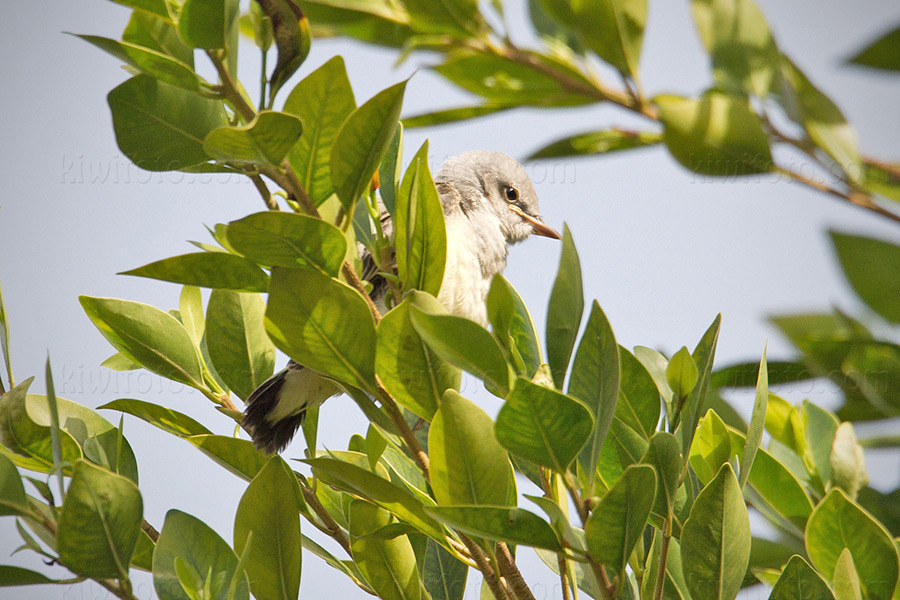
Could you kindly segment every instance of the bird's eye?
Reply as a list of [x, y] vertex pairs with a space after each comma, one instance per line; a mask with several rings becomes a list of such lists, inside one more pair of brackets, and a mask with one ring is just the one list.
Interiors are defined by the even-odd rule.
[[504, 192], [505, 196], [508, 202], [513, 203], [519, 200], [519, 193], [517, 189], [511, 186], [504, 186]]

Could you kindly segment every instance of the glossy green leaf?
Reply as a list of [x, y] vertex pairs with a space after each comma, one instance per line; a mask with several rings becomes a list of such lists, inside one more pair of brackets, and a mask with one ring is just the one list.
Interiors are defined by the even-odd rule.
[[[687, 596], [687, 587], [683, 580], [681, 550], [677, 538], [670, 538], [666, 564], [666, 570], [662, 598], [669, 600], [685, 600]], [[657, 573], [659, 568], [659, 557], [662, 534], [660, 530], [655, 530], [653, 538], [648, 555], [647, 565], [642, 582], [641, 591], [641, 598], [652, 598], [655, 590]]]
[[508, 393], [510, 370], [499, 344], [489, 332], [478, 324], [466, 318], [445, 314], [425, 312], [423, 303], [417, 301], [410, 309], [410, 318], [415, 329], [431, 350], [449, 363], [474, 375], [483, 381], [488, 390], [502, 398]]
[[302, 131], [302, 123], [300, 119], [290, 114], [271, 111], [263, 111], [257, 115], [250, 124], [240, 127], [220, 127], [210, 132], [204, 139], [203, 148], [208, 155], [217, 161], [247, 165], [278, 165], [299, 139]]
[[176, 436], [183, 437], [194, 435], [202, 435], [211, 433], [205, 426], [184, 414], [157, 404], [134, 399], [118, 399], [97, 408], [115, 410], [132, 415]]
[[663, 140], [672, 156], [684, 167], [696, 173], [714, 176], [737, 176], [764, 173], [773, 169], [773, 161], [767, 137], [756, 114], [752, 112], [746, 99], [712, 91], [697, 99], [691, 99], [673, 96], [660, 96], [654, 99], [660, 111], [661, 120], [664, 126]]
[[447, 244], [442, 205], [428, 166], [428, 145], [427, 140], [413, 158], [402, 181], [396, 200], [394, 228], [398, 275], [405, 290], [415, 289], [437, 296], [443, 281]]
[[869, 191], [880, 195], [891, 200], [900, 201], [900, 165], [873, 161], [870, 159], [864, 159], [862, 164], [863, 172], [863, 185]]
[[640, 362], [626, 348], [619, 346], [620, 377], [619, 394], [615, 407], [614, 418], [623, 421], [647, 440], [655, 433], [659, 420], [661, 408], [660, 399], [657, 387], [651, 376]]
[[276, 348], [266, 334], [264, 324], [265, 303], [259, 295], [216, 289], [210, 295], [207, 314], [206, 337], [210, 357], [218, 375], [238, 397], [245, 399], [261, 384], [273, 374]]
[[787, 563], [772, 590], [768, 600], [834, 600], [834, 596], [826, 583], [800, 555], [794, 555]]
[[831, 230], [830, 235], [845, 275], [853, 288], [866, 304], [885, 319], [895, 323], [900, 323], [900, 247], [889, 242], [867, 237], [847, 234]]
[[608, 129], [579, 134], [558, 140], [541, 148], [530, 155], [528, 160], [551, 158], [575, 157], [610, 153], [656, 145], [662, 142], [662, 135], [651, 132], [641, 132], [618, 129]]
[[115, 2], [122, 5], [137, 9], [139, 11], [146, 11], [155, 15], [168, 19], [172, 18], [169, 12], [167, 4], [165, 0], [112, 0]]
[[435, 68], [438, 73], [464, 89], [484, 97], [493, 103], [508, 106], [525, 105], [548, 106], [562, 106], [583, 104], [597, 101], [594, 97], [569, 90], [556, 79], [546, 73], [548, 69], [558, 70], [589, 88], [591, 85], [580, 72], [552, 58], [534, 53], [528, 53], [529, 60], [534, 63], [534, 67], [499, 56], [469, 51], [457, 51], [449, 54], [446, 61]]
[[[710, 383], [712, 387], [717, 388], [725, 387], [744, 388], [756, 388], [760, 363], [754, 362], [744, 362], [718, 368], [712, 374]], [[769, 385], [776, 385], [806, 381], [817, 377], [810, 371], [809, 367], [798, 361], [773, 361], [767, 360], [767, 370]]]
[[[613, 332], [605, 315], [598, 303], [594, 301], [591, 308], [591, 312], [575, 357], [568, 386], [568, 394], [584, 402], [590, 410], [593, 417], [593, 428], [587, 443], [580, 453], [580, 464], [587, 474], [589, 485], [593, 480], [601, 449], [614, 416], [620, 385], [620, 356]], [[548, 331], [548, 347], [550, 337]]]
[[835, 600], [862, 600], [862, 595], [861, 584], [849, 549], [845, 548], [840, 555], [835, 568], [832, 580]]
[[568, 226], [564, 225], [560, 263], [548, 305], [546, 330], [547, 360], [550, 366], [555, 386], [561, 390], [580, 325], [584, 306], [580, 260]]
[[365, 582], [362, 581], [362, 575], [359, 571], [354, 562], [347, 560], [340, 560], [311, 539], [306, 536], [301, 534], [301, 542], [303, 549], [307, 550], [323, 560], [330, 566], [343, 573], [349, 577], [355, 584], [368, 593], [374, 593]]
[[446, 507], [426, 507], [426, 512], [443, 522], [459, 530], [481, 538], [506, 542], [553, 550], [561, 550], [558, 538], [550, 525], [535, 514], [520, 508], [489, 506], [448, 506]]
[[423, 570], [423, 581], [425, 589], [430, 595], [433, 600], [462, 600], [466, 589], [466, 581], [469, 568], [466, 564], [453, 557], [449, 552], [432, 540], [428, 540], [426, 546]]
[[136, 69], [160, 81], [195, 93], [200, 90], [201, 86], [208, 85], [190, 66], [162, 52], [135, 44], [99, 36], [87, 35], [75, 35], [79, 38], [101, 49]]
[[419, 496], [415, 495], [406, 488], [396, 485], [365, 468], [334, 458], [315, 458], [302, 461], [311, 466], [315, 475], [321, 479], [368, 499], [389, 511], [399, 518], [415, 527], [430, 537], [439, 541], [444, 539], [443, 529], [440, 524], [427, 514]]
[[428, 441], [431, 477], [430, 482], [436, 501], [442, 505], [506, 505], [510, 496], [510, 491], [514, 485], [514, 475], [506, 452], [494, 436], [494, 422], [481, 408], [452, 390], [447, 390], [430, 426]]
[[621, 476], [626, 468], [641, 461], [649, 446], [648, 442], [639, 434], [621, 420], [614, 419], [611, 425], [601, 451], [598, 463], [598, 471], [603, 482], [607, 488], [612, 487]]
[[683, 562], [684, 578], [692, 598], [731, 600], [737, 595], [749, 562], [750, 550], [750, 524], [740, 487], [730, 465], [725, 463], [716, 476], [700, 493], [693, 503], [689, 517], [682, 530], [681, 543], [682, 555], [689, 558]]
[[780, 55], [762, 13], [753, 0], [692, 0], [694, 19], [702, 42], [711, 56], [714, 79], [721, 89], [738, 93], [751, 93], [761, 97], [766, 97], [771, 89], [777, 73]]
[[727, 427], [718, 415], [710, 409], [700, 421], [697, 428], [689, 454], [690, 464], [701, 483], [706, 484], [717, 474], [721, 467], [729, 461], [732, 454], [732, 447], [731, 438]]
[[829, 459], [830, 465], [830, 474], [829, 487], [836, 487], [841, 489], [851, 498], [855, 499], [859, 489], [866, 486], [869, 480], [862, 446], [857, 442], [852, 423], [846, 422], [840, 424], [836, 430]]
[[402, 119], [403, 126], [410, 129], [415, 128], [433, 126], [472, 120], [473, 119], [498, 113], [513, 108], [508, 105], [487, 103], [487, 104], [454, 108], [418, 114]]
[[602, 564], [610, 566], [619, 574], [624, 574], [626, 565], [636, 544], [641, 537], [654, 502], [657, 480], [654, 468], [648, 465], [632, 465], [626, 469], [622, 476], [610, 490], [602, 497], [585, 525], [585, 534], [589, 551], [592, 557]]
[[267, 462], [269, 456], [255, 448], [251, 441], [224, 435], [199, 434], [189, 436], [185, 439], [218, 464], [230, 472], [248, 481], [254, 478]]
[[[203, 301], [200, 289], [195, 286], [184, 286], [179, 297], [179, 308], [178, 317], [191, 337], [192, 341], [199, 346], [202, 342], [205, 329], [205, 319], [203, 313]], [[119, 355], [123, 360], [128, 361], [124, 356]], [[137, 368], [137, 364], [135, 366], [131, 368]]]
[[852, 501], [840, 489], [833, 489], [817, 506], [807, 522], [805, 542], [807, 552], [812, 563], [821, 573], [833, 573], [842, 552], [846, 547], [853, 556], [865, 596], [873, 600], [891, 598], [898, 579], [898, 556], [893, 540], [883, 526]]
[[150, 171], [163, 171], [180, 169], [207, 162], [210, 158], [203, 149], [203, 141], [207, 134], [215, 128], [228, 125], [221, 101], [204, 98], [188, 91], [166, 84], [146, 75], [139, 75], [128, 80], [111, 91], [108, 96], [118, 147], [139, 168]]
[[417, 31], [426, 34], [468, 37], [483, 29], [485, 25], [484, 19], [479, 11], [479, 5], [477, 0], [450, 0], [446, 2], [433, 3], [428, 0], [407, 0], [404, 4], [409, 13], [411, 27]]
[[583, 43], [605, 61], [618, 69], [622, 73], [633, 75], [637, 74], [645, 23], [647, 18], [647, 0], [586, 0], [578, 3], [573, 3], [575, 26]]
[[708, 328], [692, 353], [693, 360], [698, 369], [699, 375], [699, 382], [682, 406], [680, 412], [680, 438], [682, 448], [690, 448], [692, 439], [700, 416], [700, 411], [708, 390], [721, 322], [721, 315], [717, 315], [713, 322]]
[[304, 133], [289, 154], [290, 162], [300, 182], [317, 206], [326, 200], [333, 192], [330, 161], [332, 145], [340, 127], [357, 106], [346, 72], [342, 56], [335, 56], [309, 75], [294, 87], [284, 103], [284, 111], [298, 116], [303, 123]]
[[383, 317], [377, 327], [377, 339], [375, 367], [379, 379], [384, 387], [398, 403], [415, 414], [428, 420], [432, 419], [444, 393], [449, 389], [458, 389], [462, 372], [430, 349], [417, 332], [410, 318], [410, 312], [416, 304], [424, 307], [430, 312], [440, 312], [444, 310], [433, 297], [422, 294], [408, 297]]
[[590, 410], [577, 400], [554, 390], [535, 384], [524, 378], [518, 378], [505, 403], [498, 414], [495, 426], [495, 435], [500, 444], [512, 453], [561, 473], [565, 472], [588, 439], [593, 429], [593, 420]]
[[675, 353], [669, 361], [666, 371], [666, 378], [669, 388], [677, 398], [684, 398], [692, 391], [696, 385], [698, 377], [698, 373], [697, 368], [689, 352], [686, 347], [682, 347], [679, 351]]
[[857, 182], [861, 180], [862, 168], [856, 132], [848, 123], [840, 110], [830, 99], [811, 83], [804, 73], [788, 57], [782, 57], [781, 75], [782, 79], [782, 103], [788, 115], [796, 122], [802, 125], [811, 140], [830, 155], [851, 181]]
[[672, 402], [673, 392], [669, 386], [666, 374], [669, 360], [658, 351], [647, 347], [637, 346], [634, 349], [634, 354], [651, 376], [656, 384], [658, 390], [664, 401], [669, 408]]
[[[2, 289], [0, 289], [0, 355], [3, 361], [3, 369], [6, 374], [8, 388], [14, 387], [14, 381], [9, 352], [9, 331], [8, 320], [2, 294]], [[2, 383], [2, 378], [0, 378], [0, 383]]]
[[308, 267], [289, 269], [274, 267], [265, 317], [266, 329], [276, 346], [299, 363], [351, 385], [365, 389], [374, 389], [374, 371], [375, 327], [371, 312], [357, 291]]
[[768, 379], [765, 348], [759, 367], [757, 386], [750, 425], [747, 432], [746, 442], [740, 457], [740, 466], [739, 483], [742, 489], [747, 481], [757, 452], [759, 448], [765, 426], [768, 400], [769, 395], [768, 388]]
[[210, 527], [198, 519], [186, 513], [172, 509], [167, 514], [153, 557], [153, 573], [154, 589], [161, 600], [192, 600], [183, 589], [176, 572], [176, 560], [180, 560], [197, 574], [209, 589], [209, 600], [249, 600], [247, 577], [242, 574], [237, 575], [237, 583], [233, 597], [229, 599], [229, 586], [238, 568], [238, 558], [224, 540]]
[[20, 474], [12, 460], [3, 455], [0, 455], [0, 516], [23, 515], [31, 512]]
[[178, 20], [178, 31], [180, 36], [185, 43], [193, 48], [212, 49], [226, 48], [228, 32], [237, 16], [238, 7], [236, 2], [232, 0], [185, 0], [180, 12]]
[[404, 127], [402, 122], [395, 131], [382, 162], [379, 166], [378, 173], [380, 185], [379, 192], [383, 205], [390, 215], [395, 215], [396, 197], [402, 176], [401, 167], [401, 162], [403, 158], [403, 139]]
[[249, 540], [250, 547], [246, 560], [245, 568], [253, 595], [257, 600], [296, 600], [299, 592], [301, 568], [301, 527], [299, 515], [303, 501], [296, 477], [284, 460], [275, 455], [250, 483], [240, 500], [235, 517], [234, 530], [234, 546], [236, 553], [243, 555]]
[[900, 71], [900, 26], [887, 32], [860, 51], [847, 61], [855, 64], [890, 71]]
[[156, 279], [194, 286], [252, 292], [266, 292], [268, 287], [268, 278], [262, 270], [250, 261], [232, 254], [217, 252], [197, 252], [163, 259], [119, 274]]
[[657, 487], [652, 512], [664, 519], [672, 515], [675, 506], [679, 485], [680, 472], [683, 464], [677, 438], [672, 434], [660, 431], [655, 433], [650, 439], [647, 451], [641, 459], [641, 463], [651, 465], [655, 469]]
[[119, 578], [127, 576], [131, 556], [136, 544], [142, 519], [143, 507], [141, 496], [136, 485], [130, 480], [83, 461], [78, 461], [60, 513], [57, 535], [57, 549], [62, 563], [75, 573], [92, 578]]
[[271, 106], [278, 91], [284, 84], [300, 67], [309, 53], [311, 44], [311, 34], [309, 28], [309, 23], [297, 3], [292, 0], [258, 0], [263, 11], [270, 21], [277, 50], [277, 61], [269, 80], [269, 105]]
[[351, 500], [349, 507], [350, 542], [353, 558], [360, 570], [379, 597], [385, 600], [419, 600], [421, 593], [414, 552], [409, 540], [405, 535], [387, 539], [372, 536], [373, 533], [389, 524], [391, 519], [390, 513], [362, 500]]
[[203, 387], [199, 353], [184, 326], [173, 317], [154, 307], [141, 303], [117, 299], [80, 296], [79, 300], [88, 316], [104, 337], [121, 353], [147, 370], [167, 378], [195, 387]]
[[274, 32], [271, 19], [264, 13], [261, 5], [257, 2], [251, 2], [248, 12], [241, 15], [239, 26], [242, 34], [253, 39], [256, 45], [260, 50], [265, 51], [270, 49], [274, 40]]
[[71, 580], [67, 580], [59, 581], [51, 579], [40, 573], [16, 566], [0, 565], [0, 587], [13, 587], [29, 585], [50, 584], [58, 583], [61, 584], [71, 585]]
[[346, 253], [347, 243], [345, 236], [334, 226], [322, 220], [294, 213], [268, 211], [253, 214], [228, 224], [227, 239], [233, 249], [257, 263], [268, 267], [272, 266], [293, 267], [300, 265], [312, 266], [332, 277], [337, 276]]
[[523, 370], [520, 374], [532, 378], [542, 363], [542, 357], [534, 323], [522, 299], [510, 283], [500, 274], [495, 274], [491, 282], [486, 301], [487, 312], [493, 331], [514, 361], [516, 365], [520, 365]]
[[337, 134], [331, 149], [330, 159], [332, 184], [345, 210], [349, 210], [368, 187], [388, 147], [398, 123], [406, 82], [404, 81], [382, 91], [354, 111], [344, 122]]
[[[176, 28], [169, 19], [167, 13], [162, 16], [139, 10], [135, 10], [132, 14], [126, 27], [122, 34], [122, 41], [160, 52], [173, 58], [193, 69], [194, 65], [193, 49], [185, 45], [178, 36]], [[166, 13], [166, 7], [164, 2], [160, 2], [164, 13]]]

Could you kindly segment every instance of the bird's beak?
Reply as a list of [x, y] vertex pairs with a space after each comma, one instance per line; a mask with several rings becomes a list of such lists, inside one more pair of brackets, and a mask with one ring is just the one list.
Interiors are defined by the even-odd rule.
[[529, 215], [515, 205], [509, 205], [510, 210], [532, 225], [533, 233], [537, 235], [554, 239], [561, 239], [560, 234], [550, 227], [540, 219]]

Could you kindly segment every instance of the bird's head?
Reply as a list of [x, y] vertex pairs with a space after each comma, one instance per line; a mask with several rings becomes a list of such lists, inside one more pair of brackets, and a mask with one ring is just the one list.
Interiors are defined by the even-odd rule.
[[503, 153], [479, 150], [465, 153], [447, 160], [435, 178], [438, 187], [447, 186], [454, 188], [464, 211], [486, 212], [496, 219], [508, 243], [515, 243], [523, 240], [532, 234], [559, 239], [559, 234], [542, 221], [540, 215], [537, 194], [525, 169], [518, 161]]

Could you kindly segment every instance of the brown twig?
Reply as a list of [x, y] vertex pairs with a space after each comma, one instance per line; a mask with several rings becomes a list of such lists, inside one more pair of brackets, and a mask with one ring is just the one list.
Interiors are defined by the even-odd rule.
[[490, 564], [483, 550], [470, 538], [464, 534], [460, 534], [460, 538], [464, 545], [465, 545], [483, 576], [485, 581], [496, 600], [510, 600], [510, 595], [508, 590], [501, 579]]
[[274, 197], [270, 192], [262, 177], [257, 172], [252, 174], [248, 174], [248, 176], [260, 194], [269, 211], [279, 211], [280, 209]]
[[252, 121], [256, 117], [256, 112], [239, 91], [235, 82], [221, 58], [215, 50], [207, 50], [206, 53], [216, 69], [220, 82], [218, 89], [228, 101], [236, 112], [248, 123]]
[[[604, 596], [608, 600], [613, 600], [615, 596], [615, 586], [610, 580], [604, 566], [596, 561], [589, 553], [587, 556], [588, 562]], [[584, 527], [586, 524], [590, 515], [586, 505], [580, 494], [574, 484], [573, 478], [570, 473], [565, 473], [562, 478], [566, 488], [570, 495]]]
[[142, 520], [141, 528], [155, 544], [158, 540], [159, 536], [159, 532], [150, 524], [146, 520]]
[[126, 589], [121, 582], [117, 582], [113, 580], [103, 579], [95, 579], [95, 581], [105, 589], [117, 597], [123, 600], [137, 600], [130, 589]]
[[305, 501], [322, 521], [327, 530], [327, 533], [345, 550], [348, 555], [352, 556], [351, 553], [349, 540], [337, 523], [320, 502], [314, 490], [301, 481], [299, 483]]
[[378, 385], [375, 395], [387, 411], [389, 416], [412, 454], [415, 461], [422, 472], [426, 480], [430, 480], [429, 458], [422, 448], [394, 400], [378, 381]]
[[671, 524], [668, 518], [663, 524], [661, 544], [654, 590], [653, 600], [661, 600], [663, 592], [665, 579], [667, 558], [670, 538], [670, 530]]
[[564, 554], [560, 552], [557, 554], [558, 562], [558, 566], [563, 597], [563, 600], [571, 600], [571, 594], [569, 588], [569, 584], [568, 577], [569, 573], [568, 568], [568, 564]]
[[496, 546], [497, 550], [497, 562], [502, 575], [507, 578], [512, 592], [518, 600], [535, 600], [531, 591], [521, 574], [505, 542], [498, 542]]

